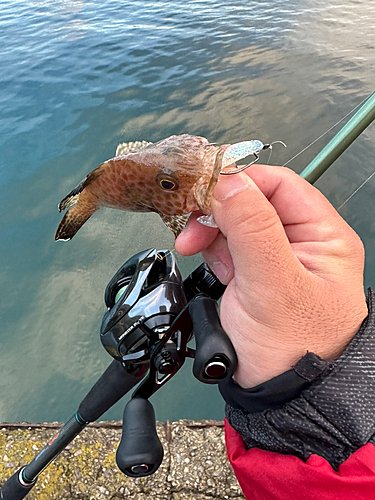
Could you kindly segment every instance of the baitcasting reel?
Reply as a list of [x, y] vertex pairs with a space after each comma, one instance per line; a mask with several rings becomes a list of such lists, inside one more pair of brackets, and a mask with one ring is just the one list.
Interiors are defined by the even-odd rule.
[[[19, 469], [0, 488], [0, 500], [22, 500], [35, 485], [40, 474], [90, 422], [94, 422], [138, 384], [138, 386], [124, 410], [122, 438], [117, 451], [116, 460], [121, 471], [132, 477], [142, 477], [154, 473], [162, 462], [163, 449], [156, 432], [154, 410], [148, 398], [168, 381], [183, 365], [186, 357], [194, 358], [193, 372], [196, 378], [205, 383], [218, 383], [232, 376], [236, 368], [237, 358], [232, 345], [220, 324], [216, 300], [220, 298], [225, 288], [204, 263], [183, 281], [171, 251], [158, 251], [151, 249], [137, 254], [127, 261], [118, 271], [108, 285], [105, 294], [105, 301], [108, 308], [101, 325], [101, 339], [104, 346], [114, 359], [80, 403], [78, 409], [59, 431], [30, 462]], [[186, 345], [195, 335], [196, 351]]]
[[[201, 265], [183, 282], [174, 256], [170, 251], [150, 249], [136, 254], [123, 265], [108, 284], [105, 294], [105, 302], [108, 308], [103, 319], [100, 336], [103, 346], [116, 360], [120, 361], [129, 374], [144, 378], [134, 393], [124, 412], [123, 435], [116, 456], [118, 466], [127, 476], [138, 477], [152, 474], [158, 469], [163, 457], [163, 449], [156, 433], [154, 412], [148, 398], [167, 382], [183, 365], [186, 357], [194, 358], [193, 371], [195, 377], [202, 382], [212, 384], [228, 379], [235, 371], [237, 360], [232, 344], [220, 324], [216, 300], [220, 298], [225, 288], [205, 264]], [[195, 335], [196, 351], [186, 345]]]

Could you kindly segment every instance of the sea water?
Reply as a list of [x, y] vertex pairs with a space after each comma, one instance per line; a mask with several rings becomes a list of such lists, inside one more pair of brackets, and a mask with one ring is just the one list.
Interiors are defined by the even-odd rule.
[[[173, 248], [173, 236], [155, 214], [133, 214], [105, 209], [95, 214], [71, 242], [55, 243], [54, 234], [61, 217], [56, 204], [96, 166], [114, 155], [118, 142], [139, 140], [156, 141], [173, 134], [188, 133], [207, 137], [211, 142], [228, 143], [257, 139], [265, 143], [281, 139], [289, 148], [274, 148], [271, 163], [283, 164], [340, 119], [374, 89], [375, 60], [373, 23], [375, 4], [364, 0], [315, 0], [193, 1], [59, 0], [2, 0], [0, 7], [0, 271], [1, 302], [0, 363], [0, 421], [50, 421], [67, 419], [111, 360], [100, 344], [99, 329], [104, 310], [103, 292], [112, 275], [130, 256], [146, 248]], [[223, 419], [224, 405], [216, 387], [203, 385], [192, 377], [190, 360], [177, 375], [152, 397], [158, 419], [201, 418]], [[316, 184], [337, 208], [375, 168], [375, 124], [365, 132]], [[342, 214], [364, 240], [367, 254], [366, 283], [375, 285], [375, 178], [343, 207]], [[299, 172], [336, 132], [331, 132], [288, 166]], [[178, 261], [185, 276], [201, 262], [199, 256]], [[106, 419], [120, 419], [126, 398], [102, 417]], [[267, 162], [267, 151], [260, 160]]]

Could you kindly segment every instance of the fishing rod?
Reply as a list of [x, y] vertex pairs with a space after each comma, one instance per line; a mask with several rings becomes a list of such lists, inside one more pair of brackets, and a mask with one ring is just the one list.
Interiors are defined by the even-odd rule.
[[[287, 165], [341, 123], [357, 109], [356, 113], [353, 116], [347, 123], [303, 170], [299, 175], [313, 185], [332, 164], [351, 144], [371, 123], [375, 118], [375, 91], [360, 103], [331, 127], [298, 153], [287, 161], [283, 166]], [[248, 164], [241, 166], [235, 166], [235, 169], [231, 169], [229, 163], [224, 166], [220, 172], [223, 175], [232, 175], [240, 172], [246, 169], [258, 161], [260, 152], [268, 149], [271, 150], [274, 143], [279, 143], [286, 147], [285, 143], [281, 141], [275, 141], [269, 144], [264, 144], [258, 140], [240, 142], [230, 146], [225, 153], [230, 159], [237, 158], [242, 158], [248, 155], [252, 155], [255, 159]], [[362, 187], [375, 173], [374, 171], [350, 196], [339, 208], [341, 208], [353, 195], [359, 191]], [[198, 221], [206, 225], [211, 225], [205, 220], [207, 216], [200, 216]]]
[[375, 118], [375, 90], [365, 101], [364, 103], [347, 123], [331, 140], [321, 151], [303, 170], [299, 175], [313, 185], [321, 176], [352, 143], [372, 122]]

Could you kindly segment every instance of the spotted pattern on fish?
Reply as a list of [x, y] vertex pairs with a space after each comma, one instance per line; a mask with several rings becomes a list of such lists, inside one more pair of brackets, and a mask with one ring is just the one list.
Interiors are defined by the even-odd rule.
[[211, 196], [222, 167], [223, 156], [229, 145], [217, 146], [209, 143], [206, 138], [185, 134], [178, 136], [172, 136], [154, 144], [143, 141], [119, 145], [116, 152], [117, 156], [101, 164], [94, 170], [59, 203], [59, 211], [68, 209], [57, 230], [55, 240], [67, 240], [72, 238], [83, 224], [101, 207], [106, 207], [135, 212], [156, 212], [177, 237], [183, 226], [183, 222], [187, 220], [187, 215], [196, 209], [210, 215]]

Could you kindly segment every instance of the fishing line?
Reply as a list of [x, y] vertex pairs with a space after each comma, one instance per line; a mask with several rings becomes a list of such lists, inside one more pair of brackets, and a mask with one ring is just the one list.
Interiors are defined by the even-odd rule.
[[357, 188], [340, 206], [336, 209], [338, 213], [344, 205], [363, 187], [375, 174], [375, 171]]
[[343, 117], [322, 134], [303, 149], [284, 164], [283, 165], [284, 167], [304, 152], [322, 138], [353, 113], [361, 106], [370, 98], [372, 94], [371, 94], [366, 97]]
[[175, 248], [171, 249], [168, 249], [168, 252], [172, 254], [177, 258], [181, 256], [182, 255], [178, 254], [176, 250], [175, 249]]
[[272, 154], [272, 150], [270, 147], [270, 151], [267, 163], [267, 165], [270, 165], [270, 162]]

